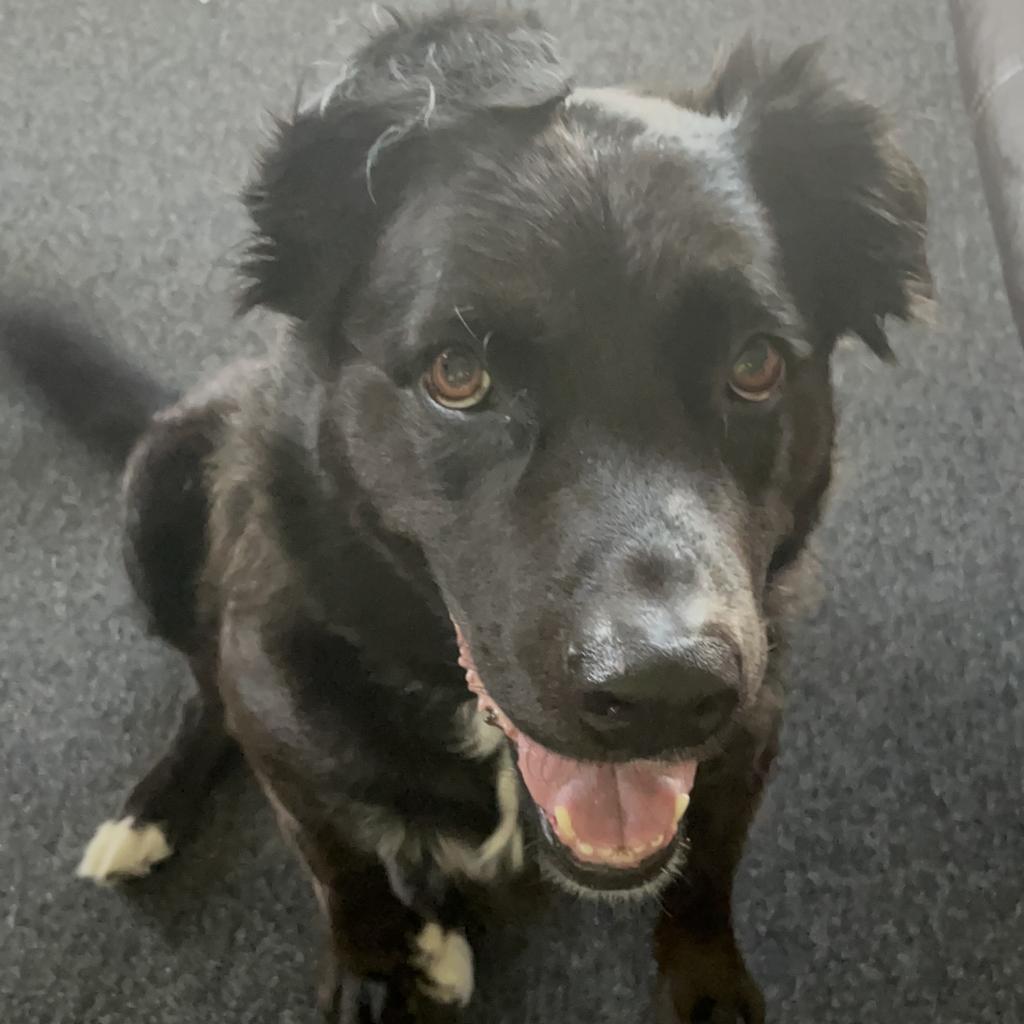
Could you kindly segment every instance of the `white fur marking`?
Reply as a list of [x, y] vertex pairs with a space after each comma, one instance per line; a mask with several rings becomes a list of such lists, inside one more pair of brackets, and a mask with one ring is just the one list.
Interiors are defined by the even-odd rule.
[[[376, 846], [377, 853], [380, 858], [387, 862], [393, 861], [409, 842], [409, 838], [406, 828], [399, 822], [395, 822], [386, 826], [380, 831]], [[406, 851], [408, 856], [412, 851]]]
[[148, 874], [152, 866], [170, 857], [173, 852], [162, 829], [154, 823], [136, 827], [134, 817], [129, 816], [116, 821], [108, 820], [99, 827], [87, 847], [76, 872], [77, 877], [91, 879], [100, 884], [107, 884], [121, 877], [142, 877]]
[[426, 129], [435, 110], [437, 99], [435, 86], [429, 78], [424, 78], [427, 94], [424, 106], [419, 115], [402, 124], [396, 124], [389, 127], [377, 138], [368, 151], [365, 163], [365, 180], [368, 196], [373, 204], [377, 203], [373, 187], [373, 169], [383, 151], [399, 142], [412, 132], [419, 123]]
[[349, 69], [345, 68], [324, 88], [318, 101], [315, 101], [320, 117], [324, 115], [334, 96], [337, 91], [347, 79]]
[[422, 115], [423, 125], [425, 128], [429, 126], [430, 119], [436, 108], [437, 97], [436, 96], [436, 90], [434, 85], [428, 78], [427, 82], [428, 90], [428, 100]]
[[462, 735], [456, 751], [475, 760], [485, 760], [494, 755], [505, 741], [505, 736], [501, 729], [495, 725], [490, 725], [478, 709], [474, 700], [466, 703], [458, 714], [464, 719], [458, 725]]
[[698, 637], [713, 619], [717, 609], [717, 603], [712, 601], [707, 595], [699, 593], [695, 596], [690, 598], [683, 607], [683, 622], [690, 635]]
[[709, 116], [680, 106], [662, 97], [640, 95], [621, 88], [609, 87], [605, 88], [579, 88], [566, 99], [567, 106], [581, 105], [595, 107], [612, 116], [643, 124], [645, 129], [642, 137], [650, 141], [671, 140], [692, 153], [706, 153], [718, 150], [723, 136], [735, 126], [735, 119]]
[[373, 3], [369, 9], [379, 29], [386, 29], [394, 27], [395, 23], [395, 18], [391, 11], [377, 3]]
[[472, 950], [464, 936], [459, 931], [447, 931], [439, 924], [432, 922], [426, 924], [417, 937], [413, 963], [422, 975], [420, 986], [431, 999], [444, 1004], [467, 1005], [472, 995], [474, 979]]
[[524, 865], [524, 848], [522, 832], [519, 823], [519, 796], [517, 779], [510, 752], [507, 746], [500, 753], [495, 783], [497, 804], [499, 809], [499, 822], [494, 832], [478, 847], [473, 847], [458, 839], [442, 837], [437, 840], [435, 858], [442, 871], [450, 875], [459, 874], [479, 882], [490, 882], [503, 873], [518, 873]]

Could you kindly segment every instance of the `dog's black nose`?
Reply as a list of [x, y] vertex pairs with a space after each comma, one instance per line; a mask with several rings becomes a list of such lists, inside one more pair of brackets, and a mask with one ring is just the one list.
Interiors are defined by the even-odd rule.
[[574, 647], [569, 657], [579, 697], [581, 719], [602, 745], [612, 751], [634, 757], [650, 757], [703, 744], [721, 730], [729, 720], [739, 703], [742, 685], [740, 659], [734, 646], [716, 636], [685, 638], [668, 646], [652, 645], [646, 637], [611, 637], [606, 629], [598, 642]]

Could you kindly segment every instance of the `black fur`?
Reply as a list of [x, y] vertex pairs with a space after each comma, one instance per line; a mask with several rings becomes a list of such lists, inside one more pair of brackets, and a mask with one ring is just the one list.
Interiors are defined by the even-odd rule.
[[217, 414], [204, 412], [182, 417], [169, 417], [135, 450], [126, 482], [124, 558], [131, 581], [149, 615], [151, 630], [185, 653], [190, 655], [208, 648], [209, 638], [204, 636], [198, 614], [198, 592], [207, 553], [206, 525], [209, 515], [209, 500], [205, 475], [206, 461], [216, 447], [220, 425]]
[[[811, 49], [777, 62], [745, 43], [704, 89], [674, 93], [676, 106], [619, 95], [576, 93], [549, 40], [532, 21], [451, 14], [398, 24], [363, 48], [334, 92], [282, 122], [245, 197], [256, 228], [245, 265], [245, 306], [263, 304], [292, 317], [294, 343], [275, 361], [234, 371], [156, 418], [143, 401], [120, 428], [120, 447], [152, 420], [128, 467], [129, 565], [157, 632], [190, 656], [204, 697], [134, 813], [146, 820], [179, 819], [160, 791], [178, 787], [196, 807], [226, 747], [222, 713], [312, 873], [333, 938], [322, 1003], [335, 1019], [454, 1021], [457, 1007], [432, 988], [415, 943], [425, 924], [457, 928], [474, 883], [494, 883], [517, 868], [514, 843], [488, 864], [464, 860], [503, 828], [501, 779], [510, 755], [503, 739], [468, 753], [469, 701], [448, 615], [459, 621], [491, 696], [524, 734], [577, 761], [700, 760], [688, 816], [688, 850], [656, 878], [666, 910], [654, 942], [662, 977], [660, 1020], [763, 1020], [763, 1004], [732, 938], [731, 882], [777, 743], [783, 614], [793, 569], [819, 516], [830, 478], [834, 419], [828, 360], [838, 336], [853, 332], [886, 357], [885, 317], [908, 317], [931, 289], [924, 249], [925, 188], [879, 113], [832, 83]], [[494, 387], [477, 409], [441, 409], [422, 384], [432, 359], [447, 346], [464, 346], [486, 362]], [[785, 380], [765, 402], [746, 402], [729, 390], [730, 369], [752, 339], [767, 333], [785, 360]], [[96, 438], [42, 347], [71, 341], [39, 331], [31, 359], [18, 358], [67, 416]], [[602, 883], [600, 874], [542, 854], [548, 870], [581, 888]], [[132, 381], [91, 356], [94, 393]], [[190, 743], [201, 768], [190, 784], [182, 779]]]
[[552, 39], [516, 18], [497, 15], [468, 22], [454, 12], [433, 19], [402, 22], [366, 47], [347, 78], [321, 109], [319, 104], [278, 123], [276, 139], [264, 156], [257, 178], [246, 191], [245, 200], [258, 230], [242, 270], [250, 281], [242, 299], [242, 309], [261, 304], [302, 319], [323, 311], [338, 295], [351, 290], [366, 271], [374, 241], [414, 171], [418, 148], [429, 140], [440, 145], [458, 143], [449, 136], [472, 130], [474, 121], [519, 113], [531, 118], [566, 94], [570, 84], [554, 53]]

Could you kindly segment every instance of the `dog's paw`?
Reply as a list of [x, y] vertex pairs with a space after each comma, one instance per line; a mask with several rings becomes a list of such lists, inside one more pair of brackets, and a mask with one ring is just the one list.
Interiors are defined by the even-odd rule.
[[763, 996], [747, 969], [730, 933], [702, 941], [679, 935], [673, 945], [671, 960], [662, 964], [657, 1003], [657, 1024], [765, 1024], [765, 1008]]
[[460, 931], [444, 929], [439, 923], [428, 922], [414, 935], [405, 963], [386, 975], [370, 978], [355, 975], [341, 967], [333, 957], [329, 957], [323, 968], [318, 999], [323, 1019], [330, 1024], [453, 1024], [460, 1019], [461, 1009], [471, 1000], [473, 989], [473, 960], [471, 948]]
[[431, 922], [424, 925], [416, 939], [412, 962], [418, 974], [417, 984], [423, 994], [430, 1000], [446, 1006], [464, 1006], [469, 1003], [473, 990], [474, 978], [472, 950], [462, 933], [455, 930], [446, 930], [439, 924]]
[[384, 1024], [384, 1008], [389, 1003], [387, 983], [342, 973], [333, 963], [324, 972], [320, 986], [318, 1003], [324, 1024]]
[[123, 878], [141, 878], [148, 874], [154, 865], [170, 857], [173, 851], [163, 830], [157, 824], [147, 823], [137, 825], [134, 817], [125, 817], [119, 820], [108, 820], [97, 829], [86, 849], [76, 871], [77, 876], [105, 885]]

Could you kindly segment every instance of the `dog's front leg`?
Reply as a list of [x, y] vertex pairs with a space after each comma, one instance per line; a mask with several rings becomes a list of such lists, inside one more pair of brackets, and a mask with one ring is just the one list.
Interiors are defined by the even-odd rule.
[[701, 766], [686, 821], [690, 843], [686, 868], [663, 897], [664, 909], [655, 933], [655, 952], [659, 969], [657, 1024], [763, 1024], [765, 1016], [763, 996], [750, 974], [735, 940], [732, 918], [733, 878], [742, 854], [746, 836], [761, 796], [764, 780], [776, 750], [777, 723], [762, 719], [762, 727], [739, 738], [722, 757]]
[[395, 871], [336, 849], [309, 848], [320, 841], [307, 834], [295, 838], [311, 866], [327, 853], [332, 864], [330, 885], [314, 875], [314, 887], [329, 929], [329, 947], [321, 975], [319, 1002], [325, 1021], [338, 1024], [453, 1024], [472, 993], [473, 963], [470, 947], [452, 919], [451, 909], [421, 897], [421, 891], [410, 892], [408, 880], [397, 881]]
[[385, 862], [380, 852], [360, 845], [350, 795], [353, 767], [344, 755], [344, 731], [333, 692], [323, 690], [323, 680], [306, 674], [279, 651], [272, 659], [264, 652], [257, 631], [232, 624], [222, 632], [222, 684], [231, 728], [275, 809], [281, 828], [308, 867], [329, 931], [329, 947], [320, 987], [320, 1006], [330, 1024], [454, 1024], [473, 992], [472, 952], [458, 924], [459, 904], [442, 876], [420, 867], [400, 869], [397, 860]]

